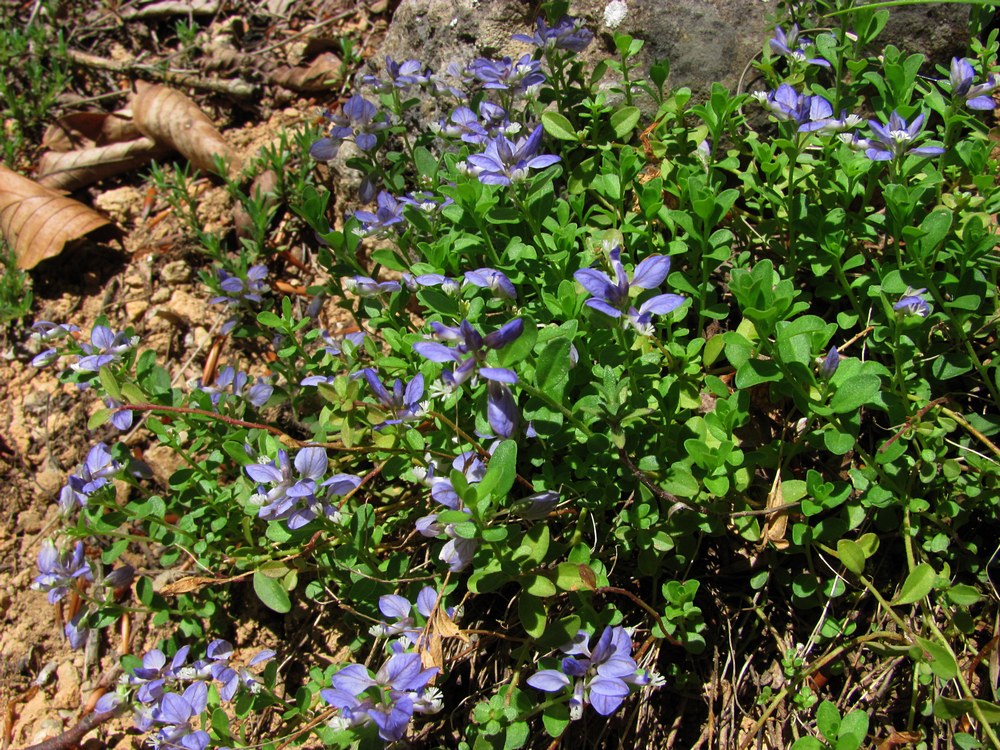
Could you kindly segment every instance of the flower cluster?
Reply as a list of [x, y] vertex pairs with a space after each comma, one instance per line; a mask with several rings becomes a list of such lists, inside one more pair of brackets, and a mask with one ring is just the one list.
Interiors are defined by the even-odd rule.
[[[156, 731], [153, 741], [156, 746], [192, 750], [205, 750], [210, 741], [209, 733], [195, 727], [195, 720], [206, 710], [208, 703], [208, 683], [214, 681], [220, 698], [227, 702], [233, 699], [241, 688], [254, 692], [260, 691], [258, 676], [243, 667], [235, 668], [229, 662], [234, 653], [232, 645], [222, 640], [214, 640], [208, 646], [205, 658], [187, 665], [189, 646], [182, 647], [169, 662], [160, 649], [152, 649], [142, 657], [142, 664], [125, 677], [116, 692], [107, 694], [100, 699], [94, 709], [98, 712], [112, 711], [124, 703], [135, 703], [134, 723], [143, 732]], [[270, 660], [276, 654], [265, 648], [248, 662], [249, 668]]]
[[259, 376], [255, 383], [247, 388], [249, 381], [248, 375], [229, 366], [225, 366], [219, 372], [213, 383], [205, 384], [199, 383], [198, 387], [202, 392], [207, 393], [213, 406], [218, 406], [231, 393], [235, 399], [244, 399], [255, 407], [260, 408], [269, 400], [275, 388]]
[[807, 38], [799, 36], [799, 26], [795, 23], [787, 33], [780, 26], [776, 27], [774, 37], [769, 40], [769, 47], [774, 54], [792, 59], [796, 61], [821, 66], [829, 69], [831, 65], [828, 61], [822, 58], [807, 58], [807, 51], [812, 42]]
[[570, 688], [570, 715], [573, 720], [581, 718], [584, 706], [589, 704], [601, 715], [609, 715], [617, 709], [630, 691], [630, 686], [656, 685], [658, 681], [650, 673], [639, 669], [631, 656], [631, 640], [623, 627], [605, 627], [592, 651], [588, 646], [590, 636], [581, 630], [573, 642], [559, 649], [568, 655], [561, 660], [561, 668], [540, 670], [527, 679], [527, 684], [544, 692], [560, 693]]
[[[252, 308], [260, 304], [263, 300], [263, 295], [269, 288], [264, 281], [268, 273], [266, 265], [253, 265], [246, 272], [245, 278], [231, 274], [223, 269], [217, 269], [217, 280], [222, 293], [209, 299], [210, 304], [223, 304], [234, 309], [242, 307]], [[234, 316], [226, 321], [220, 329], [223, 334], [227, 334], [234, 329], [238, 322], [238, 318]]]
[[684, 297], [673, 294], [661, 294], [648, 299], [636, 309], [631, 302], [633, 290], [644, 290], [655, 289], [665, 280], [670, 268], [670, 257], [659, 255], [649, 256], [638, 264], [630, 281], [620, 259], [621, 249], [616, 246], [609, 251], [609, 258], [615, 278], [611, 279], [605, 273], [589, 268], [580, 269], [573, 276], [592, 296], [584, 304], [597, 311], [615, 319], [623, 317], [643, 335], [652, 335], [652, 316], [668, 314], [684, 304]]
[[82, 578], [89, 581], [93, 580], [90, 565], [86, 562], [83, 541], [78, 541], [72, 550], [58, 550], [53, 542], [47, 539], [43, 543], [36, 560], [40, 574], [34, 580], [32, 588], [47, 593], [48, 601], [53, 604], [64, 598], [71, 588], [75, 588], [77, 579]]
[[333, 499], [351, 492], [361, 484], [361, 478], [352, 475], [338, 474], [322, 482], [328, 463], [325, 450], [318, 447], [308, 447], [299, 451], [294, 460], [295, 475], [287, 452], [279, 449], [277, 460], [267, 460], [263, 463], [253, 463], [245, 467], [246, 474], [258, 484], [257, 494], [250, 500], [259, 507], [258, 517], [268, 520], [287, 520], [290, 529], [300, 528], [320, 516], [336, 520], [339, 515]]
[[59, 506], [63, 513], [68, 513], [77, 506], [85, 507], [91, 494], [109, 483], [114, 476], [121, 470], [122, 466], [118, 461], [114, 460], [107, 445], [103, 443], [98, 443], [91, 448], [83, 464], [76, 472], [68, 477], [66, 485], [62, 488], [59, 498]]
[[379, 113], [376, 105], [363, 97], [355, 94], [343, 105], [340, 115], [327, 113], [326, 117], [332, 124], [329, 135], [313, 143], [310, 149], [311, 156], [318, 161], [329, 161], [336, 157], [341, 144], [345, 141], [353, 141], [357, 148], [364, 152], [371, 151], [377, 145], [378, 133], [390, 125], [387, 116], [383, 113]]
[[331, 688], [321, 690], [321, 697], [334, 708], [341, 712], [332, 725], [345, 728], [374, 724], [378, 729], [379, 737], [386, 742], [395, 742], [403, 737], [414, 713], [436, 713], [442, 706], [438, 691], [427, 686], [439, 670], [435, 668], [423, 669], [419, 654], [396, 651], [390, 656], [374, 676], [362, 664], [350, 664], [339, 671], [331, 678]]
[[593, 32], [583, 27], [579, 19], [566, 16], [562, 17], [554, 26], [549, 27], [540, 15], [536, 23], [536, 30], [533, 35], [515, 34], [511, 39], [532, 44], [544, 50], [558, 49], [576, 53], [583, 52], [589, 45], [593, 39]]

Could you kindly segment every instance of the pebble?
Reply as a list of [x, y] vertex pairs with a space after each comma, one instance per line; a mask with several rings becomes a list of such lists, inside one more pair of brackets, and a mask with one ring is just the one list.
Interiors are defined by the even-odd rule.
[[190, 280], [192, 273], [190, 264], [182, 260], [177, 260], [166, 263], [159, 271], [160, 278], [165, 284], [174, 285], [184, 283]]
[[129, 321], [135, 323], [140, 321], [149, 308], [150, 304], [147, 300], [135, 300], [125, 303], [125, 310]]

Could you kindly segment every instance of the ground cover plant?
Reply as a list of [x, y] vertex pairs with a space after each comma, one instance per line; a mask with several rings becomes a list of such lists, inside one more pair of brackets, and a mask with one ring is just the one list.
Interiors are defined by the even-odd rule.
[[[36, 587], [52, 602], [75, 601], [64, 628], [71, 644], [109, 636], [118, 620], [140, 610], [173, 632], [154, 650], [123, 657], [124, 678], [95, 704], [99, 716], [125, 713], [160, 747], [560, 747], [751, 747], [1000, 747], [994, 657], [997, 594], [990, 577], [998, 530], [997, 162], [988, 133], [997, 79], [997, 33], [974, 21], [967, 54], [940, 68], [877, 42], [890, 10], [821, 3], [781, 20], [756, 63], [760, 83], [752, 95], [714, 87], [704, 102], [666, 85], [668, 62], [638, 68], [642, 40], [614, 35], [617, 57], [589, 68], [577, 58], [595, 39], [564, 3], [545, 3], [533, 34], [517, 35], [533, 52], [432, 72], [417, 60], [386, 60], [314, 128], [290, 134], [257, 167], [275, 169], [280, 194], [314, 251], [315, 281], [296, 295], [278, 291], [282, 262], [267, 238], [275, 204], [232, 185], [255, 227], [237, 245], [199, 223], [189, 177], [153, 173], [214, 264], [203, 278], [246, 362], [268, 352], [266, 373], [233, 359], [192, 387], [178, 386], [134, 332], [101, 317], [87, 331], [56, 321], [36, 321], [34, 366], [54, 369], [102, 406], [91, 416], [92, 446], [58, 497], [63, 522], [39, 551]], [[250, 592], [278, 616], [301, 607], [335, 620], [347, 649], [337, 656], [262, 649], [240, 663], [228, 638]], [[117, 434], [140, 423], [183, 462], [161, 487]], [[124, 561], [138, 544], [154, 546], [159, 568], [192, 570], [165, 589]], [[344, 217], [333, 214], [326, 163], [357, 178], [356, 204]], [[323, 327], [326, 305], [346, 309], [356, 324], [346, 331]]]

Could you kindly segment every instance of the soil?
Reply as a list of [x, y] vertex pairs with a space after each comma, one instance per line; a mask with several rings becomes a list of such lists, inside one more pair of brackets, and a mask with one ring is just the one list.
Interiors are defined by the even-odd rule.
[[[147, 168], [96, 184], [74, 195], [104, 214], [123, 230], [121, 247], [87, 242], [39, 265], [31, 273], [35, 299], [31, 318], [2, 332], [0, 370], [0, 636], [0, 749], [26, 747], [63, 733], [88, 712], [102, 691], [115, 684], [120, 653], [142, 654], [167, 634], [136, 613], [116, 633], [105, 632], [84, 649], [71, 650], [62, 628], [77, 604], [68, 599], [51, 606], [43, 593], [31, 589], [39, 546], [61, 524], [56, 500], [63, 485], [97, 440], [123, 440], [152, 467], [154, 482], [162, 482], [174, 470], [172, 453], [151, 443], [141, 424], [123, 435], [107, 426], [88, 433], [87, 420], [102, 404], [92, 395], [60, 382], [57, 370], [28, 365], [38, 346], [27, 340], [29, 323], [40, 320], [75, 324], [86, 334], [102, 314], [117, 331], [130, 325], [178, 385], [198, 379], [225, 311], [208, 303], [209, 291], [198, 279], [198, 270], [209, 266], [186, 227], [161, 198], [151, 194]], [[294, 128], [337, 100], [337, 89], [306, 97], [266, 83], [263, 96], [253, 102], [232, 103], [232, 112], [225, 112], [226, 101], [191, 88], [185, 92], [212, 114], [225, 139], [239, 154], [250, 156], [285, 128]], [[336, 16], [345, 9], [334, 2], [271, 1], [262, 5], [277, 8], [266, 23], [266, 38], [256, 42], [259, 49], [320, 24], [322, 31], [273, 52], [286, 64], [297, 65], [311, 39], [351, 38], [367, 59], [385, 31], [388, 7], [369, 4], [337, 21]], [[279, 627], [268, 621], [268, 612], [245, 612], [233, 638], [237, 664], [282, 638], [286, 654], [290, 641], [332, 655], [337, 651], [337, 632], [316, 629], [306, 615], [286, 617]], [[233, 206], [223, 186], [203, 178], [197, 208], [207, 230], [227, 233], [229, 247], [237, 247], [232, 230]], [[145, 43], [155, 46], [145, 63], [171, 58], [172, 49], [156, 47], [159, 20], [130, 20], [131, 41], [90, 50], [111, 59], [133, 59]], [[127, 715], [98, 727], [87, 735], [83, 747], [138, 747], [141, 742]], [[84, 72], [72, 81], [74, 96], [99, 97], [104, 78]], [[275, 277], [297, 286], [309, 281], [298, 268], [272, 267]], [[125, 560], [141, 571], [152, 564], [139, 548], [126, 552]], [[324, 311], [324, 323], [336, 328], [334, 307]], [[228, 341], [222, 349], [222, 363], [235, 352]], [[225, 25], [226, 17], [220, 13], [211, 28]], [[128, 488], [118, 487], [123, 502]]]

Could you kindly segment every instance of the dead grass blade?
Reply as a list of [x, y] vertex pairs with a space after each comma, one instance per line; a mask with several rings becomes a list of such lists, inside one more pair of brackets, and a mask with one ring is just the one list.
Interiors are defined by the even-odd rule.
[[143, 134], [159, 143], [169, 145], [190, 161], [199, 170], [218, 174], [215, 158], [220, 157], [226, 162], [229, 176], [236, 179], [242, 167], [241, 160], [234, 150], [228, 145], [207, 115], [190, 99], [181, 92], [166, 86], [150, 84], [141, 81], [136, 84], [138, 92], [133, 103], [133, 113], [135, 124]]
[[101, 112], [80, 112], [72, 113], [60, 118], [46, 129], [41, 144], [51, 151], [62, 152], [129, 141], [139, 138], [143, 135], [135, 125], [129, 111], [125, 110], [111, 113]]
[[18, 268], [31, 269], [43, 260], [59, 255], [68, 245], [99, 229], [113, 226], [108, 220], [86, 205], [64, 196], [10, 170], [0, 165], [0, 234], [15, 253]]
[[73, 191], [108, 177], [132, 170], [168, 153], [170, 149], [140, 135], [136, 140], [64, 152], [51, 151], [43, 155], [39, 163], [37, 182], [45, 187], [57, 190]]
[[[768, 516], [763, 537], [781, 551], [789, 546], [789, 541], [785, 538], [788, 522], [788, 511], [781, 511]], [[776, 472], [772, 487], [768, 495], [767, 504], [768, 509], [781, 508], [784, 504], [780, 467]]]

